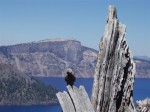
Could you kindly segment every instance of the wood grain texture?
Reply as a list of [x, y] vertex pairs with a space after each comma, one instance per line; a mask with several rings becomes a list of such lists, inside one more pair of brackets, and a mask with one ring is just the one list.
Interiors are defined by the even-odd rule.
[[132, 112], [136, 109], [134, 109], [133, 100], [133, 87], [135, 72], [135, 65], [133, 61], [132, 56], [127, 43], [125, 35], [126, 35], [126, 27], [124, 24], [120, 23], [117, 17], [117, 11], [115, 7], [113, 6], [109, 6], [109, 11], [105, 30], [104, 34], [100, 42], [99, 49], [98, 59], [95, 71], [93, 88], [91, 100], [95, 111], [98, 112]]
[[67, 87], [68, 91], [68, 93], [66, 92], [59, 92], [56, 94], [57, 96], [63, 111], [64, 112], [95, 112], [92, 105], [90, 100], [86, 92], [84, 87], [82, 86], [79, 87], [79, 89], [76, 87], [74, 85], [72, 89], [72, 87], [68, 85]]

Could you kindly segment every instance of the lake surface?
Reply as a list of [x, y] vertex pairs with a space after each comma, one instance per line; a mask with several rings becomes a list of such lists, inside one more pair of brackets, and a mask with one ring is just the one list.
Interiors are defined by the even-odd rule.
[[[39, 105], [41, 106], [37, 105], [39, 106], [0, 106], [0, 112], [61, 112], [61, 108], [60, 105], [43, 105], [45, 106]], [[140, 100], [143, 99], [147, 97], [150, 97], [150, 79], [137, 79], [135, 80], [134, 89], [134, 103], [136, 100]], [[46, 85], [52, 84], [51, 85], [54, 87], [60, 90], [61, 91], [67, 90], [66, 88], [66, 84], [64, 80], [64, 78], [53, 78], [41, 77], [36, 79], [43, 81]], [[92, 86], [93, 82], [93, 79], [91, 78], [82, 79], [84, 78], [78, 78], [77, 80], [76, 78], [76, 82], [75, 84], [78, 88], [80, 84], [81, 85], [85, 85], [84, 86], [89, 96], [91, 95]]]
[[61, 107], [58, 105], [39, 105], [41, 106], [37, 105], [39, 106], [0, 106], [0, 112], [61, 112]]

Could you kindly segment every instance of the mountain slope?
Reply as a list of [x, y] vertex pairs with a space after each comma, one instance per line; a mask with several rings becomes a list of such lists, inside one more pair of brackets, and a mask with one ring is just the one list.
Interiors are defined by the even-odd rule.
[[4, 64], [0, 64], [0, 105], [23, 105], [40, 104], [48, 104], [57, 103], [57, 100], [55, 94], [57, 91], [53, 88], [50, 86], [46, 86], [42, 83], [30, 77], [25, 75], [18, 70], [13, 67], [12, 65]]
[[72, 68], [76, 73], [77, 77], [92, 77], [95, 68], [95, 64], [97, 57], [97, 51], [93, 49], [92, 49], [82, 46], [80, 42], [75, 40], [66, 40], [58, 39], [56, 40], [52, 40], [36, 42], [31, 43], [21, 44], [10, 46], [6, 46], [0, 47], [0, 63], [10, 63], [16, 67], [21, 71], [26, 74], [32, 76], [44, 76], [61, 77], [65, 75], [65, 72], [68, 67]]
[[140, 58], [140, 59], [135, 57], [134, 60], [136, 64], [136, 77], [139, 78], [150, 78], [150, 61], [145, 59], [144, 57], [144, 59]]
[[[27, 75], [32, 76], [42, 76], [59, 77], [63, 77], [65, 76], [65, 72], [67, 68], [71, 68], [75, 71], [76, 77], [93, 77], [96, 65], [98, 51], [95, 50], [84, 46], [82, 46], [80, 42], [75, 40], [55, 39], [49, 39], [45, 40], [41, 40], [43, 41], [29, 43], [13, 45], [9, 46], [1, 46], [0, 49], [0, 63], [11, 64], [17, 68], [22, 72]], [[135, 61], [137, 65], [136, 68], [137, 69], [136, 76], [137, 77], [147, 78], [150, 77], [150, 66], [148, 58], [144, 58], [145, 61], [142, 61], [142, 57], [139, 58], [135, 57]]]
[[150, 58], [147, 56], [134, 56], [135, 59], [143, 60], [148, 61], [150, 61]]

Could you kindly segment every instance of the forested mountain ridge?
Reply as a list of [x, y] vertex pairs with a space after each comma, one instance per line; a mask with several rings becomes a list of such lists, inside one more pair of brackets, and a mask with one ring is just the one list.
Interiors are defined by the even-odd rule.
[[57, 91], [57, 90], [50, 86], [46, 86], [41, 82], [35, 79], [23, 74], [23, 73], [18, 70], [11, 65], [9, 64], [0, 64], [0, 105], [21, 105], [46, 104], [50, 104], [57, 103], [57, 99], [55, 94]]

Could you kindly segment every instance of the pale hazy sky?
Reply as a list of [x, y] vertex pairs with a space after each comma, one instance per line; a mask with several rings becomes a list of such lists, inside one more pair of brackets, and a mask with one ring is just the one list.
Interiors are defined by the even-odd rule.
[[108, 7], [111, 4], [116, 6], [118, 11], [118, 16], [119, 20], [127, 26], [127, 33], [126, 37], [133, 55], [144, 56], [142, 55], [150, 56], [150, 0], [0, 0], [0, 46], [5, 45], [9, 45], [28, 42], [37, 41], [50, 38], [73, 38], [80, 41], [84, 45], [91, 48], [98, 49], [98, 45], [101, 37], [103, 34], [107, 17]]

